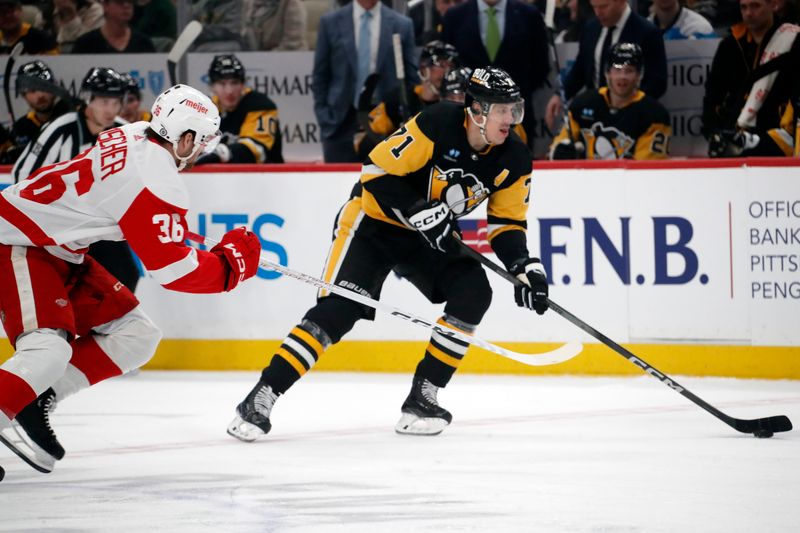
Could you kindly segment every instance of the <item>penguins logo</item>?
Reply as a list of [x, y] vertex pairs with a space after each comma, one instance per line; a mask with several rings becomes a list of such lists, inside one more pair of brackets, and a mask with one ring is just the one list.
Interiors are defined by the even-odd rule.
[[633, 139], [618, 129], [613, 127], [606, 127], [600, 122], [595, 122], [587, 131], [590, 137], [594, 139], [594, 154], [595, 159], [619, 159], [624, 158], [633, 147], [635, 143]]
[[455, 216], [460, 217], [470, 212], [478, 206], [491, 192], [474, 174], [466, 173], [460, 168], [442, 170], [437, 165], [431, 169], [430, 192], [430, 197], [442, 199], [449, 207]]

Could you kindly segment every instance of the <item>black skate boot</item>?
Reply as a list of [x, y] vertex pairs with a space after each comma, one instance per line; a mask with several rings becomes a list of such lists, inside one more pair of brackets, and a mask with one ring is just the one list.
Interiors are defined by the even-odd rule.
[[413, 380], [411, 390], [401, 408], [402, 415], [395, 428], [396, 432], [400, 434], [421, 435], [438, 435], [452, 420], [452, 414], [438, 404], [437, 395], [439, 388], [426, 379], [415, 376]]
[[251, 442], [268, 433], [271, 429], [270, 414], [274, 404], [278, 397], [271, 387], [259, 381], [243, 401], [236, 408], [237, 415], [227, 428], [228, 434], [242, 441]]
[[50, 425], [49, 416], [56, 406], [56, 399], [54, 391], [50, 388], [44, 392], [35, 400], [18, 413], [11, 426], [0, 431], [0, 440], [22, 459], [35, 469], [45, 473], [52, 472], [56, 460], [64, 458], [65, 452]]

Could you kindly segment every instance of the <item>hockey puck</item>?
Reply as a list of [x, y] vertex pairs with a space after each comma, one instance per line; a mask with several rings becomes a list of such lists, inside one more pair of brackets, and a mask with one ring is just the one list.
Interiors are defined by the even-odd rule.
[[766, 429], [761, 429], [757, 430], [753, 433], [755, 437], [760, 438], [769, 438], [773, 436], [774, 432], [771, 431]]

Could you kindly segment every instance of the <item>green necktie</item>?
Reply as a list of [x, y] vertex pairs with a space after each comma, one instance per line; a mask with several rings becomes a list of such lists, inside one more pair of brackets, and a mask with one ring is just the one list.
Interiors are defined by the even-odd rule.
[[486, 11], [487, 15], [486, 42], [485, 44], [490, 61], [494, 62], [496, 56], [500, 46], [500, 34], [499, 27], [496, 16], [496, 11], [493, 6], [489, 6]]

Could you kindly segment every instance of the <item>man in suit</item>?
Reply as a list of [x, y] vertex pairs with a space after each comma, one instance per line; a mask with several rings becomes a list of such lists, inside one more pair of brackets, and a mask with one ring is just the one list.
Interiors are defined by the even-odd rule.
[[533, 91], [545, 82], [549, 69], [549, 59], [546, 32], [542, 16], [535, 7], [521, 0], [469, 0], [450, 9], [445, 13], [442, 34], [443, 40], [455, 46], [463, 66], [474, 68], [490, 65], [504, 69], [518, 85], [525, 100], [525, 116], [523, 122], [528, 144], [532, 141], [535, 121], [531, 105]]
[[[660, 30], [644, 18], [632, 11], [626, 0], [590, 0], [596, 18], [588, 21], [581, 36], [578, 55], [572, 67], [563, 80], [565, 97], [568, 101], [585, 88], [592, 89], [606, 86], [606, 81], [604, 75], [608, 54], [612, 46], [618, 42], [626, 42], [638, 44], [642, 48], [644, 63], [644, 74], [641, 84], [641, 91], [657, 99], [665, 93], [667, 85], [666, 57], [663, 39]], [[563, 104], [558, 94], [552, 96], [547, 105], [545, 119], [549, 128], [553, 128], [555, 116], [561, 113]]]
[[353, 143], [353, 138], [358, 129], [355, 106], [365, 80], [369, 74], [377, 72], [380, 76], [374, 95], [375, 101], [384, 101], [392, 92], [400, 89], [397, 77], [392, 44], [392, 35], [397, 32], [401, 37], [406, 83], [415, 84], [419, 82], [414, 46], [413, 21], [374, 0], [357, 0], [337, 10], [326, 14], [320, 19], [313, 71], [313, 88], [315, 114], [320, 127], [324, 162], [358, 162]]

